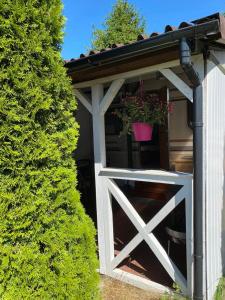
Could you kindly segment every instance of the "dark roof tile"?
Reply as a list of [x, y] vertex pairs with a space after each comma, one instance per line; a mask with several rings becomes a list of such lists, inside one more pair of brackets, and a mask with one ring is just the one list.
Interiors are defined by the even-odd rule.
[[143, 34], [139, 34], [137, 38], [137, 41], [143, 40], [149, 38], [147, 35]]
[[120, 47], [124, 45], [122, 44], [112, 44], [112, 48], [119, 48]]
[[164, 33], [169, 32], [177, 30], [177, 27], [169, 25], [166, 26], [164, 31], [166, 32]]
[[185, 22], [181, 22], [178, 28], [180, 29], [189, 27], [194, 26], [189, 23]]
[[160, 33], [156, 32], [154, 32], [150, 34], [150, 38], [153, 37], [160, 35]]
[[85, 56], [89, 56], [99, 53], [99, 51], [94, 50], [90, 50], [88, 54], [88, 55]]

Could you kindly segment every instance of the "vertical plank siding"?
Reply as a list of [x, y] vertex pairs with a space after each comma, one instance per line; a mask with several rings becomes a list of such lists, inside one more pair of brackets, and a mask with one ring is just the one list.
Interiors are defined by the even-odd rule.
[[[212, 300], [219, 280], [223, 273], [223, 266], [225, 258], [225, 251], [224, 236], [225, 228], [224, 224], [225, 214], [224, 208], [225, 192], [224, 171], [225, 173], [225, 77], [221, 70], [210, 61], [207, 61], [207, 71], [204, 102], [206, 102], [206, 173], [206, 271], [207, 299]], [[215, 52], [215, 55], [220, 57], [223, 62], [225, 62], [225, 52]]]

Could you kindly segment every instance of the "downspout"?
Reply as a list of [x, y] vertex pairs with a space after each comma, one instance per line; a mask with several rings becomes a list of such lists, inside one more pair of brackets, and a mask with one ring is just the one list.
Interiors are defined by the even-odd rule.
[[193, 147], [194, 169], [193, 184], [194, 202], [193, 207], [194, 205], [194, 294], [193, 296], [194, 300], [204, 300], [204, 292], [203, 277], [204, 273], [203, 252], [204, 254], [203, 248], [204, 238], [203, 234], [204, 230], [204, 206], [203, 183], [203, 99], [202, 86], [201, 81], [198, 74], [193, 67], [191, 60], [191, 49], [185, 37], [180, 40], [180, 63], [183, 70], [191, 82], [193, 86]]

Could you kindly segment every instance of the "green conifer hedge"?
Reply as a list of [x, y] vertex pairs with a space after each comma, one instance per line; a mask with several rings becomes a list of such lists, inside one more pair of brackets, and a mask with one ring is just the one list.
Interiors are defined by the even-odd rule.
[[96, 272], [97, 264], [95, 240], [95, 229], [80, 203], [79, 194], [76, 188], [76, 168], [71, 155], [76, 146], [78, 134], [78, 127], [74, 119], [73, 114], [76, 104], [72, 94], [70, 81], [67, 77], [60, 54], [60, 47], [63, 36], [62, 31], [64, 20], [61, 14], [62, 6], [60, 0], [0, 0], [0, 7], [0, 299], [6, 300], [37, 299], [43, 300], [54, 299], [66, 299], [73, 300], [98, 299], [98, 276]]

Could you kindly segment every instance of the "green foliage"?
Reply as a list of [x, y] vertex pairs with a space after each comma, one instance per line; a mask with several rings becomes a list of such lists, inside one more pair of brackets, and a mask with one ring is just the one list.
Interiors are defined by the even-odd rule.
[[123, 43], [127, 43], [136, 40], [138, 35], [144, 33], [145, 29], [145, 22], [143, 18], [139, 16], [139, 14], [133, 5], [129, 4], [127, 0], [118, 0], [113, 7], [112, 11], [106, 19], [103, 25], [103, 29], [94, 29], [92, 45], [93, 49], [100, 50], [109, 47], [114, 44]]
[[162, 300], [187, 300], [190, 298], [185, 297], [178, 293], [172, 293], [168, 294], [169, 293], [165, 294], [159, 299]]
[[225, 277], [221, 278], [219, 283], [217, 287], [217, 289], [215, 293], [214, 298], [216, 300], [221, 300], [225, 299], [225, 278], [223, 278]]
[[185, 297], [181, 294], [181, 288], [175, 283], [173, 283], [173, 286], [174, 292], [169, 293], [165, 293], [160, 299], [161, 300], [187, 300], [191, 298]]
[[131, 95], [127, 94], [122, 100], [123, 106], [121, 109], [116, 109], [114, 113], [116, 115], [123, 121], [123, 129], [122, 134], [130, 133], [132, 132], [131, 128], [132, 123], [136, 122], [140, 122], [147, 123], [151, 125], [158, 124], [164, 124], [168, 114], [171, 110], [171, 105], [168, 105], [167, 102], [160, 98], [157, 93], [151, 93], [151, 94], [144, 92], [143, 85], [143, 81], [141, 81], [139, 89], [136, 95]]
[[72, 94], [70, 81], [67, 77], [60, 55], [60, 45], [62, 41], [62, 27], [64, 22], [61, 12], [62, 6], [60, 0], [0, 0], [0, 7], [0, 116], [0, 299], [6, 300], [17, 299], [44, 299], [95, 300], [99, 298], [96, 251], [94, 238], [95, 232], [93, 224], [86, 215], [79, 199], [79, 194], [76, 188], [76, 168], [72, 157], [72, 153], [76, 146], [78, 135], [78, 126], [74, 119], [73, 114], [76, 104]]

